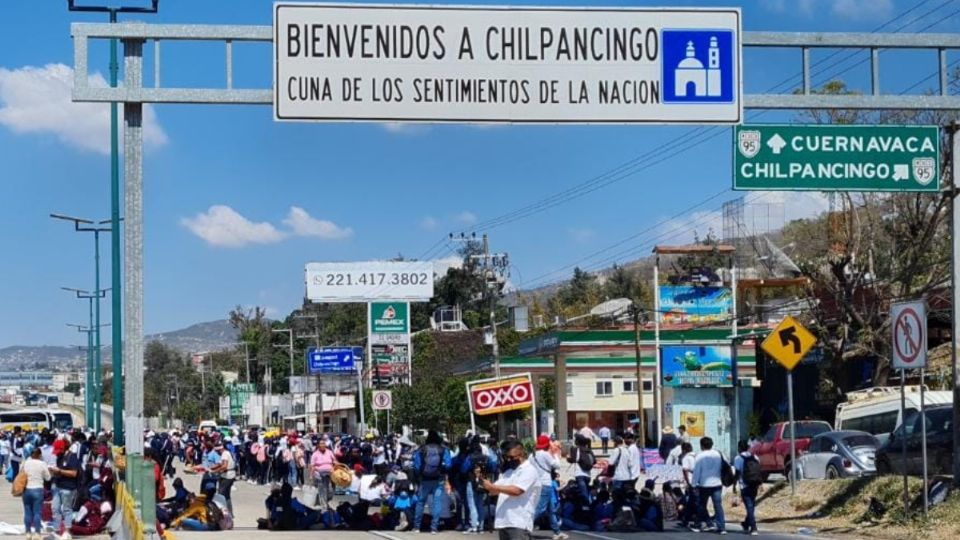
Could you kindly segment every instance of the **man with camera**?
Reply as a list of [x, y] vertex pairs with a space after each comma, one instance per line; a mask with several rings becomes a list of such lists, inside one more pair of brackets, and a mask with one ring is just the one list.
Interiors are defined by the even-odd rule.
[[484, 477], [481, 485], [492, 496], [497, 496], [494, 527], [498, 531], [500, 540], [530, 540], [532, 536], [534, 517], [541, 489], [539, 475], [536, 468], [526, 457], [526, 453], [521, 443], [515, 440], [510, 440], [503, 443], [502, 449], [503, 455], [502, 473], [495, 484]]

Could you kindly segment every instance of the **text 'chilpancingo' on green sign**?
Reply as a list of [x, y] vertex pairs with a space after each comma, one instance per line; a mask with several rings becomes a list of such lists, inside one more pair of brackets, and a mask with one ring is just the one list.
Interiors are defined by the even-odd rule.
[[733, 188], [737, 190], [856, 191], [937, 192], [940, 186], [940, 139], [938, 126], [864, 125], [800, 125], [788, 124], [774, 125], [759, 124], [738, 126], [734, 129], [734, 173]]

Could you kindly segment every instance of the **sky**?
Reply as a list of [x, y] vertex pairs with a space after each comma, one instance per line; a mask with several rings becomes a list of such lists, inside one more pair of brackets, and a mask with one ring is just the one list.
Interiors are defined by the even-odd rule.
[[[501, 126], [275, 122], [269, 106], [159, 105], [145, 111], [144, 210], [145, 252], [145, 330], [152, 334], [225, 317], [234, 305], [266, 307], [270, 316], [281, 317], [302, 303], [306, 262], [357, 261], [394, 258], [449, 259], [458, 247], [447, 234], [488, 233], [492, 250], [510, 255], [510, 282], [523, 289], [570, 277], [574, 265], [593, 270], [648, 255], [655, 243], [678, 244], [721, 229], [720, 206], [743, 194], [761, 215], [772, 215], [773, 223], [820, 212], [826, 205], [821, 195], [731, 191], [731, 129], [675, 126]], [[109, 107], [70, 102], [73, 54], [69, 23], [102, 21], [104, 16], [69, 12], [62, 0], [3, 0], [0, 29], [0, 346], [81, 344], [83, 337], [65, 323], [87, 323], [87, 305], [60, 287], [94, 288], [93, 236], [48, 215], [59, 213], [99, 220], [109, 218]], [[554, 0], [541, 6], [740, 6], [744, 31], [825, 32], [851, 31], [960, 32], [960, 0], [818, 0], [570, 2]], [[159, 14], [124, 17], [151, 23], [271, 25], [271, 2], [257, 0], [161, 0]], [[222, 44], [177, 43], [163, 46], [163, 86], [223, 85]], [[744, 93], [791, 90], [800, 82], [798, 52], [747, 49], [743, 59]], [[920, 93], [932, 87], [936, 60], [933, 52], [881, 53], [881, 86], [886, 91]], [[868, 90], [867, 53], [813, 52], [815, 85], [840, 75], [854, 88]], [[271, 81], [272, 57], [268, 44], [237, 44], [234, 53], [236, 86], [267, 89]], [[90, 51], [91, 84], [106, 84], [108, 48], [99, 42]], [[749, 111], [747, 121], [795, 122], [796, 114]], [[109, 241], [101, 238], [103, 287], [109, 287]], [[124, 5], [146, 5], [147, 0], [127, 0]], [[103, 319], [109, 320], [109, 302], [104, 302]], [[148, 46], [145, 72], [152, 73]], [[557, 198], [572, 189], [578, 196]]]

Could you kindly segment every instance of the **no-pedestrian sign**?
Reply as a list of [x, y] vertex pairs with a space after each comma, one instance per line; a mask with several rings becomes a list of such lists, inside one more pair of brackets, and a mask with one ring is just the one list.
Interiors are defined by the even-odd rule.
[[895, 369], [910, 369], [926, 367], [927, 357], [927, 323], [925, 302], [921, 300], [910, 302], [892, 304], [891, 310], [892, 359], [891, 367]]
[[938, 126], [866, 125], [738, 125], [734, 134], [734, 190], [846, 191], [939, 192], [940, 162], [940, 140]]
[[392, 410], [392, 393], [388, 390], [378, 390], [373, 392], [372, 397], [372, 405], [374, 410]]

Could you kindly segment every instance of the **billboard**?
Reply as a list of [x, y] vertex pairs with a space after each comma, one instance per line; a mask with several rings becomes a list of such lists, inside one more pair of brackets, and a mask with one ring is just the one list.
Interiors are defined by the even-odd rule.
[[731, 289], [724, 287], [676, 285], [663, 285], [659, 287], [661, 321], [668, 324], [724, 321], [728, 321], [732, 313], [732, 299]]
[[665, 346], [661, 348], [663, 386], [670, 387], [688, 387], [692, 386], [711, 387], [733, 387], [733, 368], [731, 358], [731, 350], [729, 346], [682, 345], [680, 346]]
[[504, 6], [378, 5], [315, 4], [276, 2], [274, 9], [274, 120], [282, 121], [467, 122], [490, 123], [704, 123], [738, 124], [743, 109], [741, 75], [741, 14], [738, 8], [616, 8]]
[[230, 418], [244, 415], [244, 406], [250, 395], [256, 394], [256, 384], [252, 383], [235, 383], [228, 386]]
[[474, 414], [481, 415], [493, 414], [532, 407], [534, 403], [534, 393], [531, 378], [528, 374], [497, 379], [485, 379], [467, 383], [471, 410]]
[[336, 263], [308, 263], [305, 268], [307, 297], [310, 301], [325, 303], [355, 303], [379, 300], [429, 301], [433, 297], [434, 285], [434, 276], [433, 263], [429, 261], [370, 261], [368, 262]]

